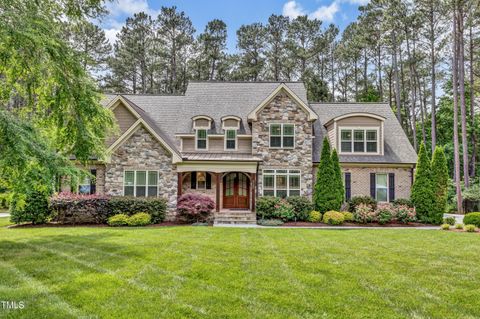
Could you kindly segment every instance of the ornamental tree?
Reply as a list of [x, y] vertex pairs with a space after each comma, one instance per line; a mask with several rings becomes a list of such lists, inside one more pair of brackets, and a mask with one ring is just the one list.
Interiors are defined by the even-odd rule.
[[433, 209], [431, 212], [429, 217], [436, 223], [441, 223], [443, 219], [443, 215], [446, 209], [447, 201], [448, 184], [449, 180], [448, 169], [446, 157], [444, 151], [442, 147], [437, 146], [434, 151], [432, 158], [431, 168], [432, 180], [432, 187], [434, 192], [433, 205]]
[[431, 163], [425, 148], [423, 142], [420, 147], [416, 168], [414, 181], [411, 194], [411, 199], [416, 209], [418, 219], [424, 222], [438, 222], [430, 217], [431, 212], [434, 211], [434, 194], [431, 169]]
[[317, 171], [317, 175], [313, 198], [314, 202], [315, 209], [323, 214], [327, 211], [336, 209], [337, 203], [334, 178], [333, 177], [335, 173], [332, 162], [330, 145], [328, 139], [324, 137], [323, 143], [321, 157], [319, 166]]
[[332, 168], [333, 166], [334, 174], [334, 191], [332, 190], [334, 193], [336, 202], [334, 210], [339, 210], [344, 200], [345, 193], [344, 188], [342, 177], [341, 167], [340, 166], [338, 154], [336, 150], [337, 149], [333, 149], [331, 156]]

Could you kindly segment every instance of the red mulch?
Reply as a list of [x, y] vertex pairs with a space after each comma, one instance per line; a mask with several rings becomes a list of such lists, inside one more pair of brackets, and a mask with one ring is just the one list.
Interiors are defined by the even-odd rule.
[[[419, 223], [415, 222], [408, 223], [406, 224], [398, 222], [394, 222], [382, 225], [375, 222], [363, 224], [357, 223], [346, 222], [341, 225], [338, 225], [339, 227], [344, 226], [351, 226], [374, 227], [382, 227], [386, 228], [391, 227], [418, 227], [431, 226], [435, 226], [435, 225]], [[331, 227], [332, 225], [322, 223], [300, 222], [287, 222], [281, 226], [296, 227], [294, 226], [303, 227]]]
[[[51, 222], [49, 223], [36, 225], [29, 223], [20, 224], [16, 225], [9, 225], [8, 228], [49, 228], [62, 227], [60, 228], [69, 227], [83, 227], [98, 228], [109, 227], [107, 224], [64, 224]], [[144, 227], [162, 227], [183, 226], [187, 226], [190, 224], [183, 224], [176, 222], [161, 222], [163, 223], [153, 224]], [[112, 228], [118, 228], [116, 227], [110, 227]]]

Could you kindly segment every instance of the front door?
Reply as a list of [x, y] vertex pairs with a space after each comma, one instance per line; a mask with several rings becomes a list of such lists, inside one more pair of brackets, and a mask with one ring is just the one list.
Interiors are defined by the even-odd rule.
[[231, 209], [249, 209], [249, 182], [248, 178], [245, 174], [241, 173], [229, 173], [223, 177], [223, 207]]

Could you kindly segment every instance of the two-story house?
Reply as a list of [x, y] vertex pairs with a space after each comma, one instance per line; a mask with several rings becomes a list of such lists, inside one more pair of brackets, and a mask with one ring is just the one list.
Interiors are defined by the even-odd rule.
[[346, 197], [368, 195], [385, 202], [409, 197], [417, 155], [388, 105], [384, 103], [308, 103], [304, 83], [298, 82], [191, 82], [184, 95], [175, 96], [153, 95], [107, 95], [103, 103], [112, 110], [118, 122], [121, 133], [108, 141], [110, 156], [106, 162], [92, 163], [91, 168], [97, 180], [80, 185], [80, 192], [95, 192], [113, 195], [146, 196], [161, 196], [167, 198], [170, 210], [174, 212], [178, 196], [190, 192], [199, 192], [210, 196], [215, 202], [217, 211], [227, 212], [237, 210], [254, 211], [257, 196], [311, 196], [314, 187], [316, 170], [320, 157], [322, 139], [327, 136], [332, 146], [338, 150], [345, 183]]

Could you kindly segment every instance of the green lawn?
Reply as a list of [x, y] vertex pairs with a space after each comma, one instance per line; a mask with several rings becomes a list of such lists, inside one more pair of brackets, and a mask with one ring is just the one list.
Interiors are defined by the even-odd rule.
[[420, 230], [338, 230], [284, 229], [243, 229], [200, 227], [145, 228], [64, 228], [6, 229], [7, 220], [2, 218], [0, 224], [0, 300], [25, 301], [25, 308], [21, 310], [0, 310], [0, 317], [49, 318], [83, 317], [88, 318], [286, 318], [478, 318], [480, 314], [480, 236], [476, 234]]

